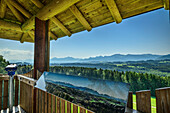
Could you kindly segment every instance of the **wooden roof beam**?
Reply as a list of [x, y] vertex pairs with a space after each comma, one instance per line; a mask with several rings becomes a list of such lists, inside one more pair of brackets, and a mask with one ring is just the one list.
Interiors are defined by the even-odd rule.
[[86, 30], [91, 31], [92, 29], [92, 28], [85, 18], [83, 16], [79, 10], [75, 5], [73, 5], [69, 8], [71, 11], [79, 21], [84, 27]]
[[164, 4], [164, 9], [166, 10], [170, 10], [170, 1], [168, 0], [163, 0]]
[[[53, 21], [53, 23], [57, 25], [66, 35], [71, 36], [72, 35], [70, 31], [55, 17], [53, 17], [49, 20]], [[42, 8], [44, 5], [38, 0], [31, 0], [37, 7]]]
[[32, 16], [29, 12], [24, 9], [20, 4], [13, 0], [9, 0], [9, 1], [11, 4], [12, 6], [13, 4], [13, 8], [14, 7], [18, 10], [24, 15], [28, 18], [31, 18]]
[[5, 0], [1, 0], [0, 7], [0, 18], [4, 18], [6, 10], [6, 6], [7, 6], [5, 2]]
[[37, 17], [42, 20], [47, 20], [64, 11], [74, 4], [78, 2], [79, 1], [81, 0], [54, 0], [45, 6], [40, 10], [39, 10], [37, 14], [30, 19], [25, 23], [23, 24], [22, 29], [23, 30], [27, 30], [27, 31], [32, 29], [34, 27], [35, 17], [35, 16]]
[[31, 0], [31, 2], [35, 4], [38, 8], [41, 8], [45, 6], [38, 0]]
[[28, 33], [34, 43], [34, 36], [35, 38], [34, 32], [30, 31]]
[[10, 4], [11, 3], [6, 0], [5, 1], [7, 5], [15, 16], [20, 22], [24, 22], [25, 21], [21, 14]]
[[28, 33], [23, 33], [20, 39], [20, 42], [23, 43], [24, 43], [25, 39], [28, 37]]
[[0, 20], [0, 28], [5, 29], [16, 31], [21, 32], [23, 32], [21, 29], [20, 25], [15, 23], [9, 22], [2, 20]]
[[66, 35], [70, 37], [72, 35], [70, 31], [55, 17], [52, 17], [50, 20], [62, 30]]
[[116, 23], [118, 23], [122, 22], [122, 18], [117, 6], [115, 2], [115, 0], [105, 0], [106, 3], [114, 19]]

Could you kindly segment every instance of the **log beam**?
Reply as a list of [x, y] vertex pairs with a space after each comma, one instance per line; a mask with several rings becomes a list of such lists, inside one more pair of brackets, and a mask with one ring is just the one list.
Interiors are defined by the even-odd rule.
[[45, 6], [38, 0], [31, 0], [31, 2], [35, 4], [38, 8], [41, 8]]
[[[50, 20], [60, 28], [67, 36], [71, 36], [72, 35], [68, 29], [55, 17], [52, 17]], [[31, 0], [38, 8], [42, 8], [45, 6], [38, 0]]]
[[34, 33], [29, 31], [28, 33], [34, 43], [35, 34], [34, 36]]
[[122, 22], [122, 18], [117, 6], [115, 2], [115, 0], [105, 0], [106, 3], [114, 19], [116, 23], [118, 23]]
[[72, 35], [68, 29], [55, 17], [54, 17], [50, 19], [53, 23], [59, 27], [66, 35], [70, 37]]
[[166, 10], [170, 10], [170, 1], [168, 0], [163, 0], [164, 6], [165, 11]]
[[0, 20], [0, 28], [5, 29], [11, 30], [19, 32], [23, 32], [21, 29], [20, 25], [15, 23], [9, 22], [2, 20]]
[[5, 2], [5, 0], [1, 0], [0, 7], [0, 18], [4, 18], [6, 10], [6, 6], [7, 6]]
[[77, 2], [81, 0], [53, 0], [53, 1], [49, 3], [49, 4], [45, 6], [40, 10], [39, 10], [37, 14], [29, 19], [26, 23], [23, 24], [22, 29], [23, 30], [28, 30], [28, 31], [32, 29], [34, 27], [35, 17], [35, 16], [37, 17], [42, 20], [47, 20], [60, 13], [64, 11]]
[[18, 10], [24, 15], [28, 18], [31, 18], [32, 16], [29, 12], [24, 9], [20, 4], [13, 0], [9, 0], [9, 1], [11, 4], [12, 6], [13, 4], [13, 8], [14, 7]]
[[90, 25], [86, 20], [78, 9], [75, 5], [72, 5], [70, 8], [71, 11], [79, 21], [84, 27], [86, 30], [91, 31], [92, 27]]
[[28, 37], [28, 33], [23, 33], [20, 39], [20, 42], [23, 43], [24, 43], [25, 39]]
[[49, 3], [49, 4], [45, 6], [37, 13], [37, 17], [42, 20], [47, 20], [64, 11], [69, 8], [69, 7], [73, 5], [79, 1], [81, 0], [53, 0], [53, 1]]
[[21, 14], [10, 4], [11, 3], [6, 0], [5, 1], [7, 5], [15, 16], [20, 22], [24, 22], [25, 21]]

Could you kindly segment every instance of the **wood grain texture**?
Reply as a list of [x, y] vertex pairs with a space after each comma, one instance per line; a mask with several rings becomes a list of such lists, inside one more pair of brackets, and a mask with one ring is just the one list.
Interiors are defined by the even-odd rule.
[[[66, 35], [71, 36], [71, 34], [69, 30], [55, 17], [52, 17], [50, 20], [56, 24]], [[36, 6], [40, 8], [44, 7], [44, 5], [38, 0], [32, 0], [32, 1]], [[52, 36], [56, 36], [53, 34], [52, 34], [51, 37], [56, 40], [56, 38]]]
[[8, 80], [4, 80], [4, 94], [3, 105], [3, 109], [7, 109], [8, 107]]
[[0, 18], [4, 18], [6, 10], [7, 4], [6, 6], [5, 0], [1, 0], [0, 7]]
[[133, 92], [130, 91], [128, 97], [127, 107], [131, 109], [133, 109]]
[[140, 112], [151, 113], [151, 94], [149, 90], [144, 90], [146, 91], [140, 91], [136, 92], [136, 100], [137, 110]]
[[75, 5], [73, 5], [69, 8], [71, 11], [79, 21], [84, 27], [86, 30], [91, 31], [92, 28], [85, 18], [83, 16], [79, 10]]
[[48, 113], [51, 113], [52, 111], [52, 101], [51, 98], [52, 100], [52, 95], [48, 93]]
[[157, 89], [155, 90], [156, 96], [156, 105], [157, 113], [169, 113], [170, 111], [170, 106], [169, 108], [170, 104], [170, 87], [165, 87], [167, 88], [163, 88]]
[[60, 103], [60, 98], [58, 97], [56, 97], [56, 109], [57, 109], [56, 113], [60, 113], [61, 110], [60, 109], [61, 104]]
[[67, 113], [71, 113], [71, 103], [67, 101]]
[[45, 92], [45, 113], [48, 113], [48, 94], [49, 93]]
[[24, 22], [25, 20], [18, 10], [15, 9], [11, 4], [11, 3], [6, 0], [5, 1], [7, 5], [13, 13], [17, 19], [21, 22]]
[[61, 113], [65, 113], [65, 100], [64, 100], [60, 98], [61, 106]]
[[78, 2], [79, 1], [81, 0], [54, 0], [52, 1], [41, 9], [37, 14], [36, 16], [40, 19], [43, 20], [47, 20], [64, 11], [74, 4]]
[[116, 22], [117, 23], [118, 23], [122, 22], [122, 18], [118, 8], [117, 5], [114, 0], [105, 0], [106, 3], [113, 17]]
[[18, 105], [18, 101], [19, 97], [18, 99], [19, 94], [18, 96], [19, 90], [19, 81], [17, 77], [17, 76], [14, 77], [15, 81], [15, 100], [14, 105], [17, 106]]
[[74, 104], [73, 105], [73, 113], [78, 113], [78, 106]]
[[50, 40], [49, 35], [48, 29], [49, 30], [48, 26], [48, 22], [39, 20], [40, 19], [36, 18], [35, 33], [35, 47], [34, 56], [35, 54], [34, 59], [34, 79], [38, 79], [40, 76], [37, 77], [37, 71], [40, 71], [42, 74], [44, 71], [48, 71], [49, 69], [49, 46], [50, 42], [49, 44]]
[[10, 4], [18, 10], [24, 15], [28, 18], [32, 17], [32, 14], [31, 14], [26, 10], [18, 3], [14, 0], [9, 0], [7, 1], [11, 3]]
[[54, 95], [52, 95], [52, 113], [56, 113], [56, 96]]

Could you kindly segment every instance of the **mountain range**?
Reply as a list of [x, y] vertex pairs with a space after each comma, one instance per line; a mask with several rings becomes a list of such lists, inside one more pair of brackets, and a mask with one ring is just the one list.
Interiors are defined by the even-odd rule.
[[61, 58], [57, 58], [55, 57], [50, 60], [51, 63], [66, 63], [81, 62], [119, 62], [134, 61], [140, 61], [144, 60], [142, 61], [151, 60], [159, 60], [170, 59], [170, 54], [166, 55], [161, 55], [145, 54], [138, 54], [140, 55], [130, 54], [125, 55], [119, 54], [113, 54], [115, 55], [107, 56], [101, 56], [91, 57], [83, 59], [70, 57]]
[[[154, 60], [159, 60], [170, 59], [170, 54], [166, 55], [161, 55], [145, 54], [136, 54], [138, 55], [132, 54], [123, 55], [121, 54], [113, 54], [115, 55], [105, 56], [100, 56], [85, 58], [77, 58], [69, 57], [59, 58], [55, 57], [50, 59], [50, 63], [68, 63], [83, 62], [119, 62], [134, 61], [139, 61]], [[14, 60], [10, 61], [10, 63], [23, 62], [27, 62], [33, 64], [33, 60], [31, 59], [26, 59], [28, 60], [20, 61]]]

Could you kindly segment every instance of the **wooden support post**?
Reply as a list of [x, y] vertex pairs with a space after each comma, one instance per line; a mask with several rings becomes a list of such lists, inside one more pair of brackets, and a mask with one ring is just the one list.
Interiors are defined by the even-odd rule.
[[151, 94], [150, 90], [146, 90], [144, 91], [140, 91], [136, 92], [136, 97], [137, 111], [147, 113], [151, 113]]
[[[40, 71], [42, 73], [45, 71], [49, 71], [49, 49], [50, 45], [49, 28], [49, 21], [43, 21], [37, 18], [35, 18], [35, 45], [34, 50], [35, 48], [34, 53], [34, 79], [37, 79], [41, 76], [37, 74], [37, 71]], [[33, 101], [34, 99], [33, 108], [33, 113], [36, 113], [36, 100], [37, 102], [36, 98], [37, 94], [36, 89], [34, 89], [34, 94]]]
[[49, 71], [49, 47], [50, 43], [49, 32], [49, 21], [41, 21], [40, 19], [36, 18], [35, 21], [35, 45], [34, 60], [34, 79], [38, 79], [40, 77], [38, 76], [37, 75], [37, 70], [41, 72], [42, 74], [45, 71]]
[[134, 92], [130, 91], [128, 97], [127, 107], [131, 109], [133, 109], [133, 93]]
[[170, 87], [165, 87], [167, 88], [160, 88], [155, 90], [156, 96], [156, 105], [157, 113], [170, 113]]

